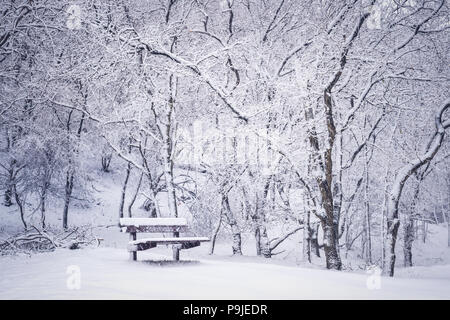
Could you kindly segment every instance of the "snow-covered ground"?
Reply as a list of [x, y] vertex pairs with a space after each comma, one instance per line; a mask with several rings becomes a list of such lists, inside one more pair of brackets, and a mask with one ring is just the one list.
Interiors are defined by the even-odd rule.
[[[240, 258], [187, 260], [179, 263], [161, 263], [149, 261], [168, 258], [148, 251], [140, 254], [141, 261], [135, 262], [128, 261], [127, 252], [120, 248], [99, 248], [95, 249], [71, 250], [62, 249], [54, 252], [24, 257], [3, 257], [0, 261], [0, 299], [196, 299], [450, 299], [450, 266], [427, 267], [434, 274], [433, 278], [419, 279], [391, 278], [381, 277], [379, 285], [373, 275], [322, 270], [268, 263], [263, 263], [257, 258]], [[66, 272], [74, 265], [80, 272], [80, 289], [69, 286], [74, 275]]]

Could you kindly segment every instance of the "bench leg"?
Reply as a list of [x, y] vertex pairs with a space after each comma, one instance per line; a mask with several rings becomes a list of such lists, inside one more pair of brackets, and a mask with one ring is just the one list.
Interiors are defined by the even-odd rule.
[[174, 246], [173, 247], [173, 260], [175, 261], [179, 261], [179, 257], [180, 253], [179, 255], [180, 249], [178, 247]]
[[[173, 252], [173, 260], [175, 261], [179, 261], [180, 250], [179, 246], [174, 245], [172, 248]], [[179, 236], [179, 232], [175, 232], [174, 231], [173, 236], [178, 238]]]
[[[130, 260], [133, 261], [137, 261], [137, 251], [134, 251], [130, 252]], [[136, 240], [136, 234], [137, 233], [133, 232], [131, 233], [130, 234], [130, 241], [132, 241]]]
[[130, 260], [133, 261], [137, 261], [137, 253], [136, 251], [132, 251], [131, 253], [130, 251]]

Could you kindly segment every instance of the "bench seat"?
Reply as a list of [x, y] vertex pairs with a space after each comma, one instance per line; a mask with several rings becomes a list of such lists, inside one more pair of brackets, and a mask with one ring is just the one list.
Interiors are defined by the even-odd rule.
[[[179, 261], [179, 251], [182, 249], [189, 249], [195, 247], [200, 246], [201, 242], [211, 241], [206, 237], [179, 237], [180, 233], [184, 233], [188, 232], [187, 220], [184, 218], [121, 218], [119, 224], [121, 230], [130, 234], [130, 241], [127, 248], [130, 253], [130, 260], [137, 261], [137, 251], [141, 251], [153, 248], [159, 244], [166, 245], [172, 245], [174, 261]], [[160, 237], [137, 239], [137, 233], [171, 233], [172, 237]]]
[[199, 246], [201, 242], [205, 242], [210, 241], [208, 237], [170, 237], [166, 238], [144, 238], [138, 240], [130, 241], [127, 248], [129, 252], [137, 251], [141, 251], [156, 247], [159, 244], [168, 245], [170, 244], [179, 246], [179, 249], [187, 249]]

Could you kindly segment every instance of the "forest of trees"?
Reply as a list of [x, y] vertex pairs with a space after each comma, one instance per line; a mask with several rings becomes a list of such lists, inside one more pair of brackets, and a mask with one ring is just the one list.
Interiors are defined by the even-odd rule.
[[[450, 223], [450, 92], [450, 6], [446, 0], [81, 0], [2, 0], [0, 4], [0, 188], [3, 206], [14, 208], [25, 229], [30, 228], [25, 212], [31, 203], [40, 217], [39, 229], [45, 229], [48, 215], [61, 215], [63, 229], [70, 228], [71, 203], [91, 184], [91, 162], [107, 173], [113, 158], [123, 175], [122, 198], [117, 200], [117, 218], [131, 216], [137, 193], [145, 195], [149, 216], [178, 216], [181, 210], [189, 212], [214, 241], [221, 230], [228, 234], [234, 255], [242, 255], [241, 234], [248, 231], [256, 237], [257, 254], [271, 259], [285, 238], [303, 229], [303, 254], [306, 260], [321, 255], [329, 269], [342, 269], [342, 257], [355, 250], [368, 265], [380, 265], [386, 275], [394, 276], [396, 246], [403, 249], [405, 267], [413, 265], [412, 242], [425, 240], [427, 224]], [[57, 200], [63, 203], [61, 212], [48, 211], [48, 204]], [[165, 194], [167, 212], [161, 212], [159, 194]]]

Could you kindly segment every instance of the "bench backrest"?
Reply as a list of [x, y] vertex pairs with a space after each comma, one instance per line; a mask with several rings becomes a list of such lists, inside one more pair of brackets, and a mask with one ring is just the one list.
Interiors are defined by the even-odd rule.
[[177, 232], [187, 232], [187, 220], [183, 218], [120, 218], [120, 226], [126, 229], [125, 231], [130, 233], [141, 232], [154, 233]]

